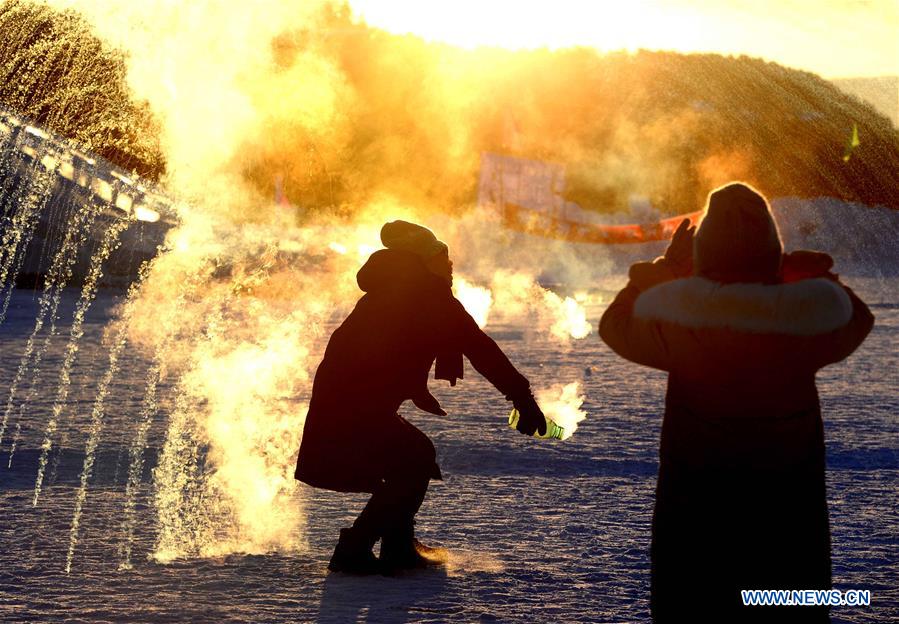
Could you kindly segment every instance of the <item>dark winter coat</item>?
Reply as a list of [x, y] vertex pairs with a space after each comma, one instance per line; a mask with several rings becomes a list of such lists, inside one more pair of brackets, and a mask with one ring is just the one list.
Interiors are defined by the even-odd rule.
[[[830, 588], [830, 542], [825, 487], [825, 461], [823, 428], [814, 374], [822, 367], [848, 357], [861, 343], [873, 326], [873, 317], [863, 302], [849, 289], [830, 279], [812, 279], [789, 284], [723, 284], [695, 276], [655, 285], [644, 292], [633, 282], [621, 291], [600, 320], [600, 337], [618, 354], [634, 362], [669, 372], [662, 434], [651, 553], [653, 615], [658, 621], [691, 620], [704, 610], [732, 609], [740, 604], [739, 588]], [[827, 618], [826, 612], [805, 611], [802, 616]], [[795, 621], [796, 614], [780, 610], [779, 614]], [[773, 614], [754, 612], [756, 617], [770, 618]]]
[[[398, 420], [397, 410], [406, 399], [430, 413], [446, 415], [427, 388], [428, 374], [436, 359], [435, 378], [448, 380], [453, 386], [462, 375], [462, 355], [466, 356], [474, 367], [510, 400], [530, 393], [528, 380], [517, 371], [493, 340], [480, 329], [453, 294], [447, 283], [427, 270], [419, 257], [396, 249], [375, 252], [357, 274], [358, 287], [366, 293], [346, 320], [333, 333], [315, 376], [295, 477], [312, 486], [341, 491], [372, 492], [384, 476], [390, 453], [404, 453], [404, 449], [385, 449], [392, 440], [404, 435], [408, 427]], [[437, 477], [440, 471], [434, 465], [432, 477]]]

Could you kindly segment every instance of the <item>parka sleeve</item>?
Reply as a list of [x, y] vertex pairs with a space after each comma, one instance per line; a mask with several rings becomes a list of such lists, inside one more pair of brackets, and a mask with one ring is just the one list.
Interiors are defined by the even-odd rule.
[[464, 354], [475, 369], [493, 385], [510, 401], [530, 394], [530, 383], [514, 366], [493, 339], [480, 329], [475, 321], [458, 300], [453, 299], [455, 327]]
[[847, 324], [825, 336], [817, 337], [816, 344], [808, 349], [807, 356], [812, 359], [811, 366], [816, 370], [830, 364], [838, 362], [846, 358], [858, 348], [873, 328], [874, 322], [874, 317], [867, 305], [847, 286], [840, 284], [849, 297], [852, 304], [852, 316]]
[[634, 317], [634, 305], [642, 290], [632, 280], [616, 297], [603, 314], [599, 324], [599, 337], [616, 353], [629, 361], [663, 370], [669, 370], [669, 349], [659, 324], [651, 321]]

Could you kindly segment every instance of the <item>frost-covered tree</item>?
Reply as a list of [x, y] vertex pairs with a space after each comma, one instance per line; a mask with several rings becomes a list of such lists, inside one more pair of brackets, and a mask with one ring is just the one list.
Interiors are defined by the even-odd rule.
[[117, 165], [156, 181], [165, 170], [165, 161], [159, 142], [159, 127], [146, 102], [135, 102], [126, 83], [126, 67], [124, 55], [101, 41], [83, 18], [71, 10], [59, 11], [34, 0], [7, 0], [0, 4], [0, 104], [40, 126], [73, 140]]

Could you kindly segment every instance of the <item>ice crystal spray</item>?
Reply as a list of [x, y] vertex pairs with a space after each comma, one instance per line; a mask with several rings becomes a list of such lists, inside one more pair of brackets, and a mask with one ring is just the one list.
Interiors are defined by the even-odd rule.
[[[543, 439], [563, 439], [564, 433], [564, 429], [548, 418], [546, 420], [546, 433], [542, 435], [537, 430], [533, 435], [536, 437]], [[520, 414], [517, 409], [512, 408], [509, 417], [509, 427], [515, 429], [520, 418]]]

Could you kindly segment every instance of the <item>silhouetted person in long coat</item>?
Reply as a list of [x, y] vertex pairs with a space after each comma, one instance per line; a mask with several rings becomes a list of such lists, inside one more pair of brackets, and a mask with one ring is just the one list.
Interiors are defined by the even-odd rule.
[[[463, 355], [522, 413], [518, 429], [526, 435], [545, 431], [546, 421], [531, 393], [528, 380], [517, 371], [493, 340], [484, 333], [451, 292], [452, 268], [447, 247], [427, 228], [398, 220], [384, 225], [380, 235], [386, 249], [375, 252], [356, 275], [364, 296], [332, 336], [316, 373], [295, 476], [311, 486], [346, 492], [369, 492], [374, 494], [351, 528], [343, 529], [328, 568], [351, 573], [389, 572], [424, 565], [422, 554], [427, 549], [414, 539], [413, 520], [422, 502], [430, 480], [442, 478], [435, 460], [435, 449], [428, 437], [396, 412], [405, 400], [434, 415], [446, 415], [427, 387], [428, 374], [436, 359], [435, 377], [454, 385], [463, 375]], [[381, 538], [380, 562], [373, 556], [372, 547]]]
[[697, 233], [684, 221], [663, 258], [631, 267], [630, 281], [605, 312], [598, 327], [601, 339], [623, 358], [669, 372], [662, 433], [651, 550], [651, 606], [654, 619], [659, 622], [828, 621], [827, 608], [742, 607], [740, 589], [823, 589], [831, 587], [830, 540], [826, 495], [823, 427], [815, 381], [816, 370], [850, 356], [871, 330], [874, 319], [865, 304], [830, 272], [832, 261], [828, 255], [805, 251], [784, 255], [779, 234], [766, 200], [752, 188], [737, 182], [713, 191]]

